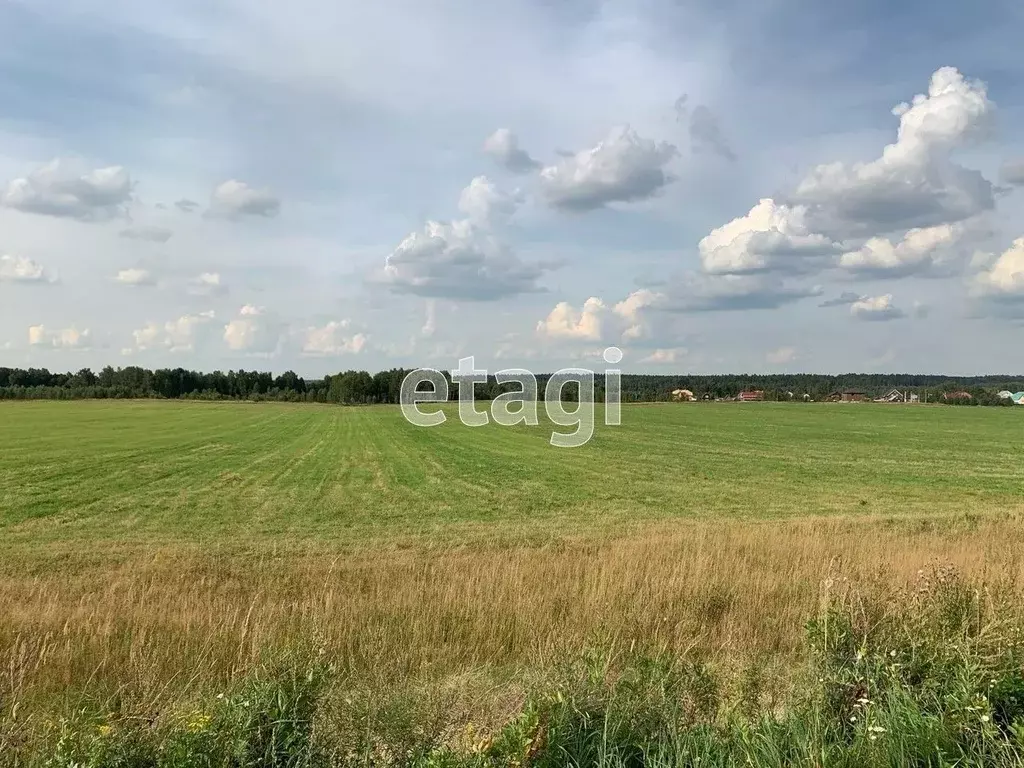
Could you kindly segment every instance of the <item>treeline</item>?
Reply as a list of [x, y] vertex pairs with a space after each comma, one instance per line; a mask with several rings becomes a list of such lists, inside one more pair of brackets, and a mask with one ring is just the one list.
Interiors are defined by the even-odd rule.
[[[0, 368], [0, 399], [63, 399], [144, 398], [313, 402], [359, 404], [398, 403], [402, 381], [409, 370], [399, 368], [374, 373], [352, 370], [309, 380], [289, 370], [281, 374], [245, 370], [205, 373], [178, 368], [150, 370], [135, 366], [115, 369], [109, 366], [96, 373], [87, 368], [74, 372], [61, 373], [40, 369]], [[853, 389], [864, 391], [868, 398], [878, 397], [894, 388], [912, 391], [923, 400], [941, 401], [944, 393], [966, 391], [973, 396], [963, 404], [1003, 404], [995, 394], [1001, 390], [1024, 391], [1024, 376], [1003, 375], [968, 377], [898, 374], [848, 374], [837, 376], [808, 374], [678, 375], [642, 375], [626, 374], [622, 376], [622, 401], [627, 402], [670, 401], [674, 389], [689, 389], [699, 399], [733, 398], [742, 390], [763, 390], [766, 400], [826, 400], [832, 393]], [[486, 385], [476, 385], [477, 399], [491, 399], [504, 390], [492, 377]], [[600, 372], [595, 379], [597, 400], [604, 399], [604, 379]], [[567, 386], [562, 399], [575, 400], [579, 393]], [[549, 375], [537, 375], [541, 398]], [[455, 384], [449, 390], [452, 400], [459, 395]]]

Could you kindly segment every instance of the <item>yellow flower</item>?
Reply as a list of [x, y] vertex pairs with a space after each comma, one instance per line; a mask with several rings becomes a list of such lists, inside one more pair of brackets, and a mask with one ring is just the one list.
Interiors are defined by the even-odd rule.
[[187, 723], [186, 727], [190, 732], [197, 733], [205, 730], [211, 721], [211, 717], [209, 715], [201, 713], [194, 713]]
[[111, 734], [113, 728], [109, 725], [104, 724], [97, 727], [99, 735], [105, 737]]

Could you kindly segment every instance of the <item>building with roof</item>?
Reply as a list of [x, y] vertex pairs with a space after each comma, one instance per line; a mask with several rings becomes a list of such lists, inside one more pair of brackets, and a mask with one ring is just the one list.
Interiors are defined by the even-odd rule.
[[867, 399], [865, 390], [855, 389], [845, 389], [845, 390], [834, 392], [828, 398], [834, 402], [861, 402]]

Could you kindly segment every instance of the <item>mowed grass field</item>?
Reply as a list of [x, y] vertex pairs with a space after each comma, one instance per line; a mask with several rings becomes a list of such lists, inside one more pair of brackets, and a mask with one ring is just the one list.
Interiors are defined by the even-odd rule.
[[[592, 442], [575, 450], [550, 447], [550, 426], [465, 428], [454, 418], [437, 428], [413, 428], [396, 408], [269, 404], [101, 401], [0, 403], [0, 754], [18, 744], [48, 743], [59, 713], [89, 718], [93, 731], [111, 722], [159, 722], [192, 711], [282, 657], [329, 659], [339, 711], [406, 712], [417, 732], [498, 727], [516, 713], [533, 685], [588, 649], [646, 648], [739, 671], [753, 663], [770, 678], [775, 708], [806, 659], [805, 625], [834, 594], [854, 588], [912, 589], [921, 572], [947, 564], [978, 584], [996, 584], [1012, 604], [1024, 589], [1024, 409], [822, 404], [672, 404], [624, 406], [620, 427], [598, 425]], [[351, 733], [377, 733], [367, 714]]]
[[359, 542], [473, 536], [520, 538], [557, 536], [649, 522], [686, 519], [726, 520], [847, 515], [899, 516], [1020, 512], [1024, 507], [1024, 410], [939, 407], [781, 404], [678, 404], [625, 406], [621, 427], [598, 425], [593, 440], [580, 450], [556, 449], [547, 444], [552, 426], [466, 428], [454, 418], [436, 429], [407, 425], [397, 408], [103, 401], [0, 404], [0, 547], [82, 541], [248, 543], [259, 540]]

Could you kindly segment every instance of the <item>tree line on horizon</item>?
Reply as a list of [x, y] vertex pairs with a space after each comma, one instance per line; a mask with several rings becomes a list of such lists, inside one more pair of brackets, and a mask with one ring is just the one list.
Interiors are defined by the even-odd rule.
[[[310, 402], [354, 404], [398, 403], [402, 381], [410, 369], [394, 368], [372, 374], [361, 370], [350, 370], [309, 380], [290, 370], [275, 376], [270, 372], [235, 370], [206, 373], [179, 368], [150, 370], [136, 366], [117, 368], [108, 365], [96, 374], [89, 368], [63, 373], [34, 368], [25, 369], [0, 367], [0, 399], [135, 399], [142, 398]], [[623, 402], [652, 402], [672, 400], [672, 390], [688, 389], [699, 399], [723, 399], [736, 397], [741, 390], [763, 390], [765, 400], [822, 400], [838, 390], [858, 389], [875, 398], [894, 388], [910, 390], [937, 402], [945, 392], [966, 391], [973, 396], [964, 402], [976, 404], [1003, 404], [996, 394], [999, 390], [1024, 391], [1024, 376], [994, 375], [967, 377], [903, 374], [732, 374], [710, 375], [662, 374], [622, 374], [621, 384]], [[476, 399], [487, 400], [517, 387], [497, 384], [493, 376], [476, 387]], [[596, 400], [604, 400], [604, 378], [595, 376]], [[562, 400], [576, 400], [579, 392], [567, 386], [562, 394]], [[541, 399], [550, 373], [537, 375]], [[449, 387], [449, 398], [458, 399], [458, 385]]]

